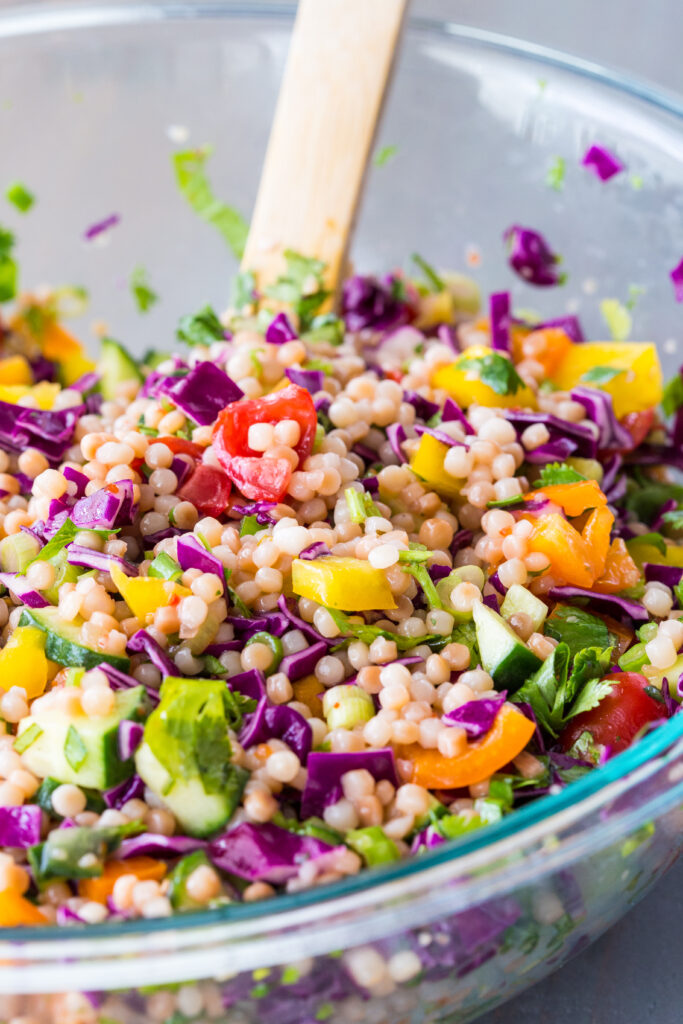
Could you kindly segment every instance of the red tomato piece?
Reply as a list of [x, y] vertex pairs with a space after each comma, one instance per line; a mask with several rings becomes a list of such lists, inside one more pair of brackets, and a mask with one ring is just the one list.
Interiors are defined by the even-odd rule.
[[596, 744], [610, 747], [613, 754], [628, 748], [635, 737], [646, 724], [666, 717], [664, 706], [645, 691], [648, 682], [645, 676], [635, 672], [616, 672], [605, 678], [614, 682], [611, 692], [601, 700], [598, 706], [577, 716], [569, 722], [558, 738], [564, 752], [570, 749], [583, 732], [588, 731]]
[[201, 460], [206, 450], [206, 448], [184, 438], [163, 435], [153, 439], [153, 443], [161, 443], [165, 445], [175, 454], [185, 454], [190, 456], [196, 460]]
[[245, 497], [251, 500], [279, 501], [285, 496], [291, 479], [292, 471], [290, 462], [284, 458], [258, 458], [246, 456], [233, 456], [230, 460], [229, 474], [236, 486]]
[[251, 449], [248, 444], [248, 433], [250, 426], [259, 423], [269, 423], [274, 425], [283, 420], [295, 420], [301, 428], [300, 440], [295, 448], [300, 464], [311, 454], [317, 427], [317, 416], [312, 396], [303, 388], [292, 384], [285, 388], [258, 399], [242, 400], [232, 403], [222, 410], [217, 419], [213, 433], [213, 445], [215, 453], [226, 471], [230, 472], [230, 459], [235, 456], [259, 457], [261, 453]]
[[227, 507], [231, 490], [231, 480], [222, 469], [207, 465], [199, 464], [177, 492], [180, 499], [191, 502], [201, 515], [215, 517], [219, 516]]
[[653, 426], [655, 412], [653, 408], [632, 412], [624, 416], [620, 421], [621, 425], [625, 427], [632, 437], [632, 445], [627, 449], [622, 449], [630, 451], [638, 447], [645, 439]]

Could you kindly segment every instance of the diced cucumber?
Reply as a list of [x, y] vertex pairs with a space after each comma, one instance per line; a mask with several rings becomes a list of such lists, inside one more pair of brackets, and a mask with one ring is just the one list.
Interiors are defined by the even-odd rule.
[[[144, 711], [145, 687], [140, 686], [115, 693], [115, 709], [107, 716], [89, 717], [84, 714], [70, 715], [51, 707], [41, 709], [19, 722], [18, 733], [19, 737], [36, 722], [43, 731], [22, 755], [25, 766], [36, 776], [43, 779], [50, 777], [62, 783], [73, 783], [82, 787], [103, 790], [115, 785], [133, 773], [134, 767], [133, 760], [121, 761], [118, 747], [118, 728], [121, 720], [142, 718]], [[79, 742], [79, 749], [83, 751], [82, 760], [75, 761], [72, 752], [74, 734]], [[67, 746], [67, 736], [71, 742]]]
[[369, 826], [350, 831], [346, 835], [346, 841], [351, 848], [363, 858], [367, 866], [371, 867], [392, 862], [401, 858], [395, 842], [386, 835], [380, 826]]
[[[57, 788], [63, 784], [60, 780], [48, 775], [42, 782], [33, 799], [45, 812], [53, 817], [61, 817], [55, 810], [52, 804], [52, 795]], [[83, 790], [86, 797], [86, 810], [100, 814], [107, 808], [104, 800], [100, 793], [94, 790]]]
[[105, 400], [114, 400], [119, 394], [119, 386], [123, 383], [131, 382], [142, 383], [143, 377], [135, 360], [120, 343], [110, 338], [103, 338], [101, 344], [101, 354], [99, 364], [99, 368], [101, 375], [101, 391]]
[[659, 669], [655, 670], [654, 666], [649, 665], [647, 671], [647, 679], [649, 684], [661, 690], [664, 678], [667, 678], [671, 696], [677, 699], [677, 682], [683, 672], [683, 654], [680, 654], [672, 666], [666, 669]]
[[195, 657], [202, 654], [206, 647], [214, 642], [220, 626], [220, 622], [215, 614], [210, 613], [199, 628], [194, 636], [185, 642], [185, 645]]
[[509, 588], [501, 607], [501, 614], [506, 621], [510, 620], [513, 615], [522, 613], [528, 615], [531, 621], [534, 632], [539, 632], [548, 613], [548, 609], [545, 603], [534, 595], [522, 585], [514, 584]]
[[187, 881], [198, 867], [206, 866], [211, 867], [211, 863], [204, 850], [199, 849], [194, 851], [181, 859], [175, 866], [167, 878], [169, 884], [168, 896], [174, 909], [184, 911], [206, 908], [206, 903], [199, 902], [191, 897], [187, 890]]
[[100, 652], [86, 646], [80, 641], [80, 631], [84, 621], [79, 618], [67, 623], [61, 618], [58, 608], [52, 607], [37, 609], [24, 607], [20, 620], [20, 626], [35, 626], [47, 633], [45, 652], [48, 659], [64, 667], [83, 667], [87, 669], [94, 668], [104, 662], [110, 664], [124, 672], [128, 671], [130, 664], [129, 657], [122, 655], [114, 655]]
[[54, 878], [91, 878], [101, 876], [106, 857], [116, 849], [127, 832], [136, 830], [129, 825], [98, 828], [76, 827], [65, 829], [54, 829], [44, 842], [30, 848], [29, 853], [29, 862], [35, 877], [39, 884]]
[[59, 600], [59, 590], [63, 583], [69, 583], [76, 582], [83, 573], [85, 569], [72, 565], [68, 562], [66, 549], [63, 549], [48, 560], [55, 570], [55, 580], [54, 585], [43, 592], [47, 600], [56, 605]]
[[216, 793], [206, 793], [200, 777], [174, 780], [155, 756], [147, 744], [143, 743], [136, 752], [135, 759], [137, 772], [150, 789], [159, 796], [176, 817], [183, 831], [201, 838], [212, 835], [230, 820], [240, 800], [249, 775], [245, 769], [235, 766], [223, 790]]
[[480, 602], [474, 604], [473, 614], [482, 666], [492, 677], [497, 689], [513, 692], [523, 685], [526, 679], [541, 667], [542, 661], [523, 642], [499, 614]]
[[4, 572], [23, 572], [31, 561], [38, 555], [40, 548], [40, 543], [33, 535], [24, 531], [20, 531], [3, 538], [0, 542], [0, 569]]

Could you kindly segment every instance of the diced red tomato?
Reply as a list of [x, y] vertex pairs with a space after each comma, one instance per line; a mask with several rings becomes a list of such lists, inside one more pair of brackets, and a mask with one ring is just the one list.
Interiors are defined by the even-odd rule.
[[258, 399], [233, 402], [220, 412], [214, 427], [213, 436], [214, 450], [221, 464], [229, 471], [230, 459], [235, 456], [259, 457], [260, 453], [251, 449], [248, 444], [248, 433], [250, 426], [259, 423], [269, 423], [274, 425], [283, 420], [295, 420], [301, 428], [300, 440], [295, 448], [301, 464], [311, 453], [317, 427], [317, 416], [312, 397], [304, 388], [292, 384], [285, 388]]
[[646, 724], [666, 717], [664, 705], [644, 691], [648, 683], [645, 676], [635, 672], [618, 672], [605, 677], [614, 682], [611, 692], [601, 700], [598, 706], [577, 716], [568, 723], [559, 738], [562, 749], [567, 752], [584, 732], [589, 732], [596, 744], [610, 747], [613, 754], [628, 748], [635, 737]]
[[178, 492], [179, 499], [191, 502], [201, 515], [215, 517], [220, 515], [227, 507], [231, 491], [231, 480], [222, 469], [208, 465], [198, 464], [191, 476], [183, 484]]
[[625, 427], [632, 437], [632, 442], [631, 446], [623, 451], [630, 451], [638, 447], [645, 439], [653, 426], [655, 412], [653, 408], [632, 412], [624, 416], [620, 421], [621, 425]]
[[246, 456], [233, 456], [230, 460], [230, 476], [237, 487], [244, 496], [251, 500], [279, 501], [285, 496], [291, 479], [292, 469], [289, 461], [284, 458], [258, 458]]
[[184, 438], [163, 435], [154, 439], [154, 443], [161, 443], [165, 445], [175, 454], [186, 454], [197, 460], [201, 460], [206, 448], [191, 441]]

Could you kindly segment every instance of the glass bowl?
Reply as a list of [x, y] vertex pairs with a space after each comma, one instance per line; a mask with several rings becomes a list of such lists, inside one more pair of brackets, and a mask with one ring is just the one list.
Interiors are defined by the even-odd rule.
[[[467, 1022], [559, 966], [621, 916], [675, 860], [683, 837], [683, 716], [676, 717], [578, 783], [528, 806], [482, 833], [401, 864], [262, 905], [242, 905], [169, 919], [67, 929], [3, 930], [0, 934], [0, 1018], [79, 1024], [101, 1022], [215, 1020], [233, 1024], [353, 1024]], [[633, 337], [657, 340], [670, 370], [681, 361], [677, 352], [680, 315], [667, 272], [680, 260], [683, 211], [683, 108], [677, 100], [577, 59], [456, 25], [416, 21], [408, 26], [378, 142], [399, 147], [392, 161], [371, 170], [351, 255], [360, 269], [390, 269], [416, 248], [438, 265], [471, 270], [484, 290], [512, 288], [516, 305], [550, 315], [577, 311], [591, 337], [603, 336], [599, 299], [633, 300]], [[204, 304], [224, 305], [234, 264], [220, 238], [188, 208], [174, 186], [170, 156], [181, 140], [216, 147], [209, 170], [217, 195], [247, 213], [253, 200], [291, 27], [291, 11], [254, 4], [146, 2], [74, 7], [8, 6], [0, 14], [0, 113], [2, 182], [20, 178], [37, 194], [38, 204], [25, 218], [5, 206], [0, 221], [19, 232], [22, 282], [78, 283], [90, 289], [91, 311], [134, 350], [170, 345], [177, 317]], [[562, 289], [537, 290], [512, 277], [500, 237], [512, 222], [541, 229], [563, 257], [569, 279]], [[615, 148], [628, 170], [604, 185], [579, 165], [582, 154], [593, 141]], [[137, 265], [145, 266], [162, 301], [145, 318], [137, 314], [126, 283]], [[122, 219], [100, 245], [82, 241], [86, 226], [115, 212]], [[548, 168], [560, 156], [566, 163], [564, 188], [557, 192], [546, 183]]]

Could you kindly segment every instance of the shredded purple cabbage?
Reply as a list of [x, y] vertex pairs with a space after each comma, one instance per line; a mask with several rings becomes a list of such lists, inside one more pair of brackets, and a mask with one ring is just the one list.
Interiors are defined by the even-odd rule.
[[563, 283], [566, 276], [559, 272], [558, 267], [561, 261], [559, 256], [553, 252], [542, 234], [534, 230], [518, 225], [512, 225], [503, 235], [504, 241], [508, 244], [509, 252], [508, 260], [511, 267], [520, 277], [529, 283], [538, 286], [555, 286]]
[[313, 736], [311, 727], [305, 718], [293, 708], [284, 705], [268, 706], [268, 697], [262, 697], [253, 713], [245, 717], [239, 737], [240, 744], [245, 748], [274, 739], [283, 740], [296, 754], [304, 765], [311, 749]]
[[511, 303], [510, 292], [503, 292], [491, 293], [489, 301], [489, 308], [491, 335], [491, 349], [507, 352], [511, 351], [511, 335], [510, 331], [511, 319]]
[[325, 855], [334, 854], [339, 849], [311, 836], [301, 836], [272, 824], [254, 824], [243, 822], [211, 841], [207, 851], [210, 858], [219, 869], [250, 881], [264, 881], [276, 884], [281, 884], [296, 876], [302, 864], [309, 860], [317, 860]]
[[488, 732], [492, 727], [501, 708], [506, 700], [507, 692], [502, 692], [497, 698], [484, 698], [472, 700], [447, 713], [442, 716], [442, 722], [449, 726], [458, 726], [465, 729], [470, 740], [479, 738]]
[[26, 848], [41, 842], [42, 810], [38, 804], [28, 804], [23, 806], [6, 806], [0, 807], [0, 843], [3, 847], [12, 848]]
[[203, 426], [212, 424], [223, 409], [228, 405], [242, 398], [244, 393], [228, 375], [212, 362], [204, 361], [199, 363], [184, 377], [174, 381], [173, 385], [162, 389], [179, 409], [195, 422]]
[[683, 257], [677, 266], [672, 269], [670, 276], [673, 283], [676, 302], [683, 302]]
[[368, 770], [376, 781], [388, 780], [395, 786], [400, 785], [396, 772], [393, 748], [344, 753], [315, 751], [308, 756], [308, 775], [301, 802], [301, 817], [305, 819], [312, 816], [321, 816], [328, 805], [338, 802], [342, 794], [341, 777], [348, 772], [362, 768]]
[[345, 280], [342, 287], [342, 316], [349, 331], [355, 332], [370, 328], [377, 330], [382, 330], [394, 325], [406, 317], [407, 308], [406, 304], [397, 299], [392, 291], [391, 280], [383, 282], [372, 276], [356, 275]]
[[118, 213], [114, 213], [92, 224], [86, 228], [83, 236], [86, 240], [90, 241], [106, 232], [120, 223], [121, 218]]
[[617, 174], [625, 169], [625, 165], [613, 154], [604, 146], [597, 144], [592, 144], [584, 155], [581, 162], [583, 166], [588, 168], [603, 182], [607, 181]]
[[285, 369], [285, 376], [293, 383], [305, 389], [312, 395], [314, 395], [323, 389], [324, 381], [325, 377], [323, 372], [319, 370], [307, 370], [289, 367]]
[[267, 328], [265, 334], [265, 339], [269, 344], [276, 345], [281, 345], [296, 339], [298, 336], [287, 316], [284, 312], [278, 312]]
[[648, 621], [648, 614], [645, 608], [637, 602], [614, 594], [603, 594], [584, 588], [572, 586], [552, 587], [549, 593], [550, 597], [560, 601], [575, 598], [587, 598], [591, 603], [601, 605], [618, 619], [624, 618], [639, 622]]

